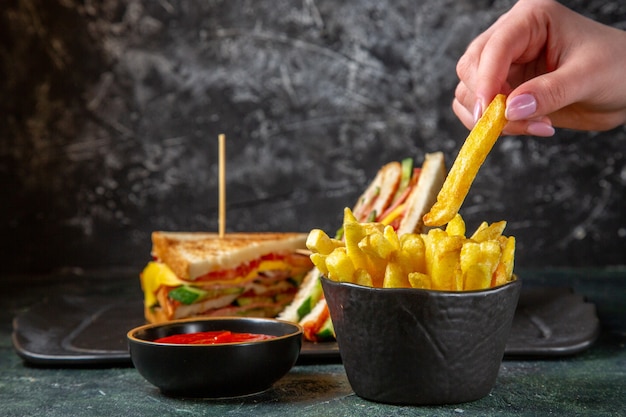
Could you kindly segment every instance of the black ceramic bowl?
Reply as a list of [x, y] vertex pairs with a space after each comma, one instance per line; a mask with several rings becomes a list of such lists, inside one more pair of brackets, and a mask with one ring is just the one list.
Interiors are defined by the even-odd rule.
[[[190, 397], [218, 398], [242, 396], [261, 392], [269, 388], [292, 368], [298, 358], [302, 341], [302, 328], [295, 324], [274, 319], [224, 317], [220, 318], [186, 319], [160, 324], [149, 324], [130, 330], [127, 335], [132, 362], [141, 375], [167, 395]], [[271, 335], [277, 337], [260, 341], [218, 344], [213, 345], [157, 343], [153, 341], [169, 335], [224, 330], [239, 333], [253, 333]]]
[[384, 289], [337, 282], [322, 277], [323, 288], [333, 323], [341, 356], [351, 387], [357, 395], [372, 401], [397, 404], [450, 404], [470, 401], [485, 397], [494, 387], [517, 304], [521, 286], [519, 279], [502, 286], [482, 291], [448, 292], [417, 289]]

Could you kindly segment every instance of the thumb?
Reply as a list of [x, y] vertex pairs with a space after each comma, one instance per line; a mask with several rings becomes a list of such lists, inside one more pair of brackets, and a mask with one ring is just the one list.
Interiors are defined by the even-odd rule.
[[586, 84], [576, 75], [580, 72], [570, 70], [564, 66], [554, 71], [533, 78], [515, 88], [508, 96], [506, 112], [506, 116], [509, 121], [525, 120], [549, 115], [577, 101], [582, 94]]

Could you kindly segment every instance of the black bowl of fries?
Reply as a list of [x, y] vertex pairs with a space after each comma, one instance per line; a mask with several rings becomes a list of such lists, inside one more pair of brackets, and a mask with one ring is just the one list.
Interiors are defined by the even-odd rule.
[[376, 288], [344, 282], [338, 282], [322, 277], [322, 285], [331, 315], [342, 360], [351, 386], [358, 396], [372, 401], [396, 404], [428, 405], [461, 403], [479, 399], [487, 395], [494, 387], [503, 356], [520, 292], [521, 284], [519, 278], [500, 286], [477, 291], [438, 291], [413, 288]]
[[356, 394], [366, 399], [392, 404], [450, 404], [471, 401], [487, 396], [495, 384], [519, 297], [521, 283], [513, 273], [515, 239], [502, 234], [507, 222], [482, 223], [474, 233], [468, 234], [462, 217], [458, 214], [442, 229], [431, 229], [425, 234], [405, 233], [400, 237], [391, 226], [378, 223], [359, 223], [350, 210], [344, 210], [343, 240], [333, 239], [320, 230], [312, 230], [307, 240], [307, 246], [312, 252], [311, 259], [323, 276], [321, 281], [347, 377]]

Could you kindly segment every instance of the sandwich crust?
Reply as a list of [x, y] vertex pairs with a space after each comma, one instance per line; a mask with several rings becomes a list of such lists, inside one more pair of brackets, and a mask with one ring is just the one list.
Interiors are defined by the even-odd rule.
[[229, 233], [221, 238], [215, 233], [191, 232], [177, 232], [155, 231], [152, 235], [152, 255], [169, 266], [180, 279], [193, 280], [210, 272], [235, 268], [244, 263], [272, 253], [284, 253], [306, 248], [307, 233]]
[[444, 154], [440, 152], [426, 154], [421, 169], [420, 176], [418, 182], [407, 198], [406, 205], [407, 209], [402, 220], [397, 232], [399, 236], [406, 233], [422, 233], [424, 226], [422, 217], [428, 212], [435, 202], [440, 189], [447, 175], [446, 171]]

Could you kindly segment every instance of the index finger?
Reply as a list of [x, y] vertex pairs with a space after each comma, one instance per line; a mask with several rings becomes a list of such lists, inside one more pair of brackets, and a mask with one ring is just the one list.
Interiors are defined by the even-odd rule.
[[510, 11], [499, 18], [485, 33], [479, 45], [481, 47], [475, 76], [475, 94], [481, 105], [483, 111], [498, 93], [508, 93], [509, 88], [507, 80], [515, 64], [521, 64], [530, 62], [538, 58], [544, 49], [547, 39], [547, 24], [541, 14], [536, 14], [532, 8], [528, 7], [526, 2], [520, 2]]

